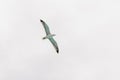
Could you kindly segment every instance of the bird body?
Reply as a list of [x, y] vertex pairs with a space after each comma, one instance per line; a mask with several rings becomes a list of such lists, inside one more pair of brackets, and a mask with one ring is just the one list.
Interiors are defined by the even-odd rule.
[[43, 41], [45, 39], [49, 39], [50, 43], [51, 42], [55, 49], [57, 53], [59, 53], [59, 49], [57, 43], [54, 39], [53, 36], [55, 36], [55, 34], [51, 34], [48, 26], [43, 20], [40, 20], [42, 24], [44, 27], [46, 34], [46, 35], [47, 36], [43, 37]]
[[55, 36], [55, 34], [48, 34], [47, 36], [43, 37], [43, 41], [45, 39], [53, 38], [51, 37]]

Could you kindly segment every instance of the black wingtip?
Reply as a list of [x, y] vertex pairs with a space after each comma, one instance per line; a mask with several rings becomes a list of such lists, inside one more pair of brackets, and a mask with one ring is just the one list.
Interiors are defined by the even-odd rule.
[[59, 54], [59, 50], [57, 50], [57, 54]]
[[44, 20], [40, 19], [41, 22], [44, 22], [42, 21]]

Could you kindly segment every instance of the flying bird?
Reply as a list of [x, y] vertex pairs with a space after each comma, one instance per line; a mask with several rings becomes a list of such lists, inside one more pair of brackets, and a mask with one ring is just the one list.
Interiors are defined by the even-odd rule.
[[44, 21], [40, 19], [41, 22], [44, 27], [46, 34], [46, 35], [47, 36], [43, 37], [43, 41], [45, 39], [49, 39], [50, 43], [51, 42], [55, 49], [57, 53], [59, 53], [59, 49], [56, 41], [54, 40], [53, 36], [55, 36], [55, 34], [51, 34], [50, 31], [49, 27], [48, 26]]

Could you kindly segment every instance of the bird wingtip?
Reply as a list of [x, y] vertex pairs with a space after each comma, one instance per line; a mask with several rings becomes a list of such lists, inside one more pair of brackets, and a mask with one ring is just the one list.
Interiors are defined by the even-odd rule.
[[42, 21], [44, 20], [40, 19], [41, 22], [44, 22]]
[[58, 55], [59, 54], [59, 50], [57, 50]]

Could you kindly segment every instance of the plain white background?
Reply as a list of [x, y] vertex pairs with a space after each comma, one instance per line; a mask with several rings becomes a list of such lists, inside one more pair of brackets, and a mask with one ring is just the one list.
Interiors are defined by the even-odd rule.
[[[120, 0], [0, 0], [0, 80], [120, 80]], [[45, 32], [43, 27], [39, 20], [39, 19], [43, 19], [49, 25], [51, 32], [57, 35], [54, 37], [58, 44], [61, 52], [57, 55], [51, 43], [47, 40], [41, 40], [45, 36]]]

